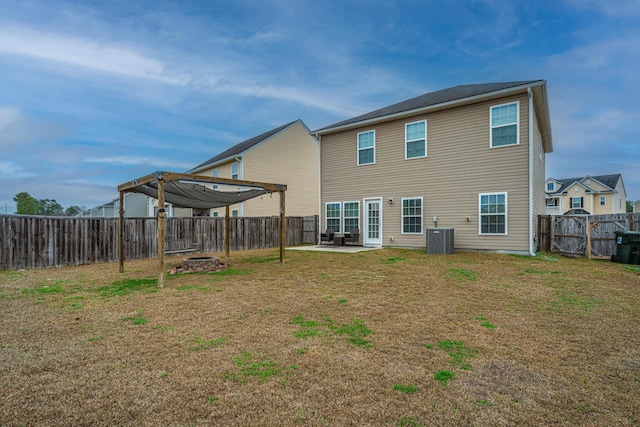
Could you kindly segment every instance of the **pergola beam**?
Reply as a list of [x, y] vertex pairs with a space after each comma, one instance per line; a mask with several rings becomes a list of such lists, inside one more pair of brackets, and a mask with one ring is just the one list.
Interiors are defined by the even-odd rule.
[[287, 186], [283, 184], [266, 183], [262, 182], [242, 180], [238, 180], [198, 175], [169, 172], [156, 172], [118, 186], [118, 191], [122, 192], [131, 191], [136, 187], [150, 183], [159, 179], [163, 179], [166, 181], [187, 181], [191, 182], [215, 184], [236, 186], [261, 188], [270, 193], [286, 191]]

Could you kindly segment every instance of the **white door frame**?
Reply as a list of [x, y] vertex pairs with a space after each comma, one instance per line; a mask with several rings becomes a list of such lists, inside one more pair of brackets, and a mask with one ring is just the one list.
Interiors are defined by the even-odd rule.
[[[382, 197], [363, 198], [363, 219], [364, 229], [362, 234], [363, 238], [363, 246], [374, 247], [382, 247], [382, 226], [383, 222], [382, 211]], [[375, 235], [375, 231], [370, 233], [370, 219], [369, 212], [370, 206], [373, 206], [377, 203], [378, 209], [378, 217], [373, 219], [378, 221], [377, 228], [377, 238]], [[376, 223], [371, 225], [375, 227]]]

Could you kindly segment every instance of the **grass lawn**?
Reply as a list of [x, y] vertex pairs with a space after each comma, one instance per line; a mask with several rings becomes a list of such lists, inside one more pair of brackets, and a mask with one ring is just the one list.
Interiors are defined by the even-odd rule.
[[[355, 254], [287, 251], [285, 265], [279, 264], [277, 250], [233, 252], [223, 272], [170, 275], [165, 289], [156, 288], [156, 260], [126, 262], [123, 274], [115, 263], [56, 269], [0, 272], [0, 426], [74, 425], [197, 426], [307, 425], [312, 426], [476, 426], [547, 425], [640, 426], [640, 269], [603, 261], [474, 253], [439, 256], [411, 250], [383, 249]], [[167, 269], [180, 263], [180, 257], [168, 258]]]

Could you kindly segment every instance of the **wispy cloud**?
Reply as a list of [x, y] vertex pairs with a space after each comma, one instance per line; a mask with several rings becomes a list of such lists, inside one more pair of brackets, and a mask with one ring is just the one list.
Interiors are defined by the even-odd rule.
[[159, 167], [169, 167], [173, 170], [185, 170], [193, 166], [190, 164], [177, 162], [169, 158], [155, 158], [146, 156], [126, 155], [120, 156], [90, 157], [85, 158], [83, 162], [105, 164], [114, 166], [123, 165], [143, 165], [150, 168]]
[[33, 170], [27, 169], [22, 165], [12, 162], [6, 161], [0, 161], [0, 179], [20, 179], [28, 177], [32, 177], [37, 175]]
[[564, 0], [576, 9], [591, 10], [603, 14], [607, 16], [617, 18], [634, 19], [640, 16], [640, 3], [636, 0], [610, 0], [606, 1], [596, 0]]
[[35, 142], [42, 141], [49, 141], [69, 134], [70, 130], [68, 126], [58, 123], [40, 120], [27, 116], [19, 107], [8, 105], [0, 106], [0, 147], [4, 152], [4, 156], [12, 154], [17, 150], [28, 154], [27, 146]]
[[71, 66], [89, 69], [105, 73], [159, 81], [164, 83], [184, 85], [187, 81], [185, 78], [169, 72], [166, 65], [160, 60], [143, 55], [130, 48], [119, 46], [109, 42], [69, 36], [63, 34], [37, 31], [24, 27], [14, 26], [0, 30], [0, 53], [21, 56], [48, 61], [53, 61]]

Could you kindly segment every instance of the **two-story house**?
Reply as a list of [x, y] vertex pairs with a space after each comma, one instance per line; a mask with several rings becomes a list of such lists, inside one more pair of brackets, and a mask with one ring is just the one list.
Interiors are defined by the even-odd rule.
[[[319, 144], [302, 120], [296, 120], [235, 145], [186, 172], [192, 174], [252, 181], [269, 182], [287, 185], [286, 198], [286, 216], [318, 215], [319, 179]], [[230, 215], [242, 217], [270, 216], [279, 210], [279, 197], [264, 196], [230, 206]], [[211, 212], [194, 212], [195, 215], [225, 216], [225, 209], [212, 209]], [[215, 188], [221, 191], [235, 191], [233, 187], [220, 185]]]
[[551, 215], [574, 214], [594, 215], [624, 213], [626, 212], [626, 192], [621, 174], [612, 174], [610, 175], [588, 176], [576, 178], [560, 179], [548, 178], [545, 183], [546, 201], [546, 214]]
[[320, 141], [321, 171], [321, 227], [334, 229], [338, 234], [356, 228], [361, 230], [362, 243], [367, 246], [425, 247], [425, 229], [433, 226], [454, 228], [455, 250], [484, 250], [534, 254], [536, 249], [537, 216], [545, 210], [545, 155], [553, 150], [546, 86], [545, 80], [464, 85], [429, 93], [324, 127], [314, 132]]

